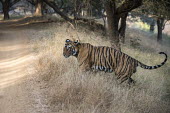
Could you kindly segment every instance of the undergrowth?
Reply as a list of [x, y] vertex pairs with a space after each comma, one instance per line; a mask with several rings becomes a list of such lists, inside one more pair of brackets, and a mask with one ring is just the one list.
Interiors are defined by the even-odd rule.
[[[101, 31], [91, 31], [87, 28], [83, 28], [79, 26], [77, 31], [69, 27], [67, 23], [49, 23], [47, 29], [37, 32], [33, 37], [34, 37], [31, 42], [32, 44], [32, 49], [37, 55], [34, 65], [33, 65], [36, 71], [35, 77], [37, 82], [40, 83], [45, 90], [44, 94], [44, 98], [46, 106], [48, 106], [48, 112], [51, 113], [166, 113], [170, 112], [169, 103], [169, 98], [164, 98], [167, 94], [167, 79], [170, 73], [169, 60], [166, 65], [158, 69], [154, 70], [146, 70], [138, 68], [136, 73], [131, 77], [136, 81], [135, 85], [130, 87], [125, 83], [118, 85], [114, 75], [114, 73], [109, 73], [99, 72], [94, 74], [89, 72], [83, 73], [79, 70], [78, 63], [76, 58], [72, 57], [65, 59], [63, 56], [63, 50], [64, 44], [66, 39], [77, 38], [79, 37], [81, 42], [86, 42], [90, 43], [94, 45], [101, 45], [110, 46], [110, 41], [104, 38]], [[147, 38], [149, 36], [141, 32], [137, 32], [129, 28], [130, 33], [128, 34], [127, 43], [122, 46], [122, 51], [131, 56], [148, 65], [155, 65], [160, 63], [163, 61], [164, 57], [158, 54], [158, 51], [162, 50], [166, 52], [169, 48], [161, 45], [157, 45], [155, 41]], [[133, 38], [137, 39], [139, 38], [137, 46], [130, 46], [131, 41]]]

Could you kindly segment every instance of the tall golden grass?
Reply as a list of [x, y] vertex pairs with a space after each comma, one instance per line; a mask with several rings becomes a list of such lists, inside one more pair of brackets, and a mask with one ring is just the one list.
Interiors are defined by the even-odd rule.
[[[77, 38], [77, 34], [81, 41], [90, 43], [94, 45], [101, 45], [110, 46], [110, 42], [101, 35], [101, 31], [91, 31], [87, 28], [83, 28], [82, 26], [79, 26], [77, 32], [73, 29], [69, 28], [67, 23], [48, 23], [48, 28], [41, 31], [34, 35], [34, 37], [31, 42], [32, 44], [32, 49], [37, 55], [34, 65], [33, 65], [36, 71], [35, 77], [35, 81], [40, 84], [43, 90], [43, 96], [42, 100], [47, 107], [48, 113], [169, 113], [170, 111], [169, 103], [169, 99], [167, 95], [167, 80], [170, 74], [170, 70], [169, 62], [164, 66], [158, 69], [154, 70], [146, 70], [138, 68], [136, 73], [132, 77], [137, 83], [133, 86], [129, 87], [125, 83], [118, 85], [114, 75], [114, 73], [109, 73], [99, 72], [94, 74], [89, 72], [85, 73], [81, 73], [79, 69], [77, 60], [73, 57], [68, 58], [64, 58], [62, 53], [64, 45], [66, 39], [73, 37], [73, 38]], [[146, 64], [151, 65], [158, 64], [163, 61], [164, 57], [156, 53], [161, 50], [167, 52], [170, 47], [165, 47], [156, 43], [156, 41], [148, 38], [148, 35], [142, 32], [130, 29], [129, 28], [127, 35], [127, 44], [122, 46], [122, 51], [131, 56]], [[139, 39], [137, 44], [137, 47], [129, 46], [131, 44], [133, 45], [130, 40]]]

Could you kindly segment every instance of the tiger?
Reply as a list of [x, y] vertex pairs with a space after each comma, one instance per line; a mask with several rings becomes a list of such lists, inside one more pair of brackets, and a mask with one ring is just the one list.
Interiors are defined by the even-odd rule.
[[167, 59], [167, 54], [163, 52], [159, 52], [159, 54], [163, 54], [165, 57], [164, 61], [161, 64], [153, 66], [149, 66], [144, 64], [128, 55], [118, 50], [111, 47], [103, 46], [94, 46], [89, 43], [81, 43], [77, 40], [78, 41], [73, 41], [69, 39], [66, 39], [64, 48], [63, 49], [63, 56], [66, 58], [73, 56], [77, 58], [79, 66], [82, 71], [87, 71], [91, 70], [108, 72], [110, 73], [114, 72], [117, 77], [120, 81], [120, 83], [123, 83], [124, 81], [128, 81], [128, 85], [129, 84], [136, 82], [131, 78], [132, 74], [136, 72], [136, 68], [139, 66], [142, 68], [151, 70], [152, 69], [156, 69], [162, 66], [166, 63]]

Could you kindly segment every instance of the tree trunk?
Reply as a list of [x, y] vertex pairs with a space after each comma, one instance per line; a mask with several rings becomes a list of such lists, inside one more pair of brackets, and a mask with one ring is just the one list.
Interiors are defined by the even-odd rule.
[[92, 17], [92, 0], [88, 0], [90, 1], [88, 2], [86, 8], [87, 6], [87, 17]]
[[42, 7], [43, 3], [42, 0], [37, 0], [36, 3], [36, 7], [35, 5], [36, 9], [35, 14], [33, 15], [38, 16], [42, 16], [43, 15], [42, 11]]
[[79, 18], [80, 18], [81, 11], [81, 7], [80, 4], [81, 4], [80, 0], [75, 0], [74, 3], [75, 1], [74, 5], [75, 9], [74, 7], [74, 19]]
[[120, 49], [119, 40], [119, 32], [118, 28], [119, 22], [120, 17], [119, 16], [115, 14], [116, 9], [115, 2], [111, 1], [107, 1], [105, 4], [105, 8], [107, 16], [108, 33], [109, 36], [113, 47], [117, 46], [115, 47], [118, 49]]
[[162, 31], [164, 20], [163, 18], [158, 18], [157, 21], [158, 32], [157, 37], [157, 41], [160, 42], [162, 41]]
[[125, 44], [125, 37], [126, 25], [126, 21], [128, 14], [129, 13], [124, 13], [123, 15], [122, 13], [121, 20], [119, 31], [119, 36], [123, 44], [124, 42]]
[[150, 32], [152, 32], [153, 34], [154, 30], [155, 22], [153, 18], [152, 21], [150, 24]]
[[2, 8], [3, 6], [2, 10], [3, 8], [4, 20], [10, 19], [9, 18], [9, 7], [10, 9], [9, 3], [10, 1], [9, 0], [5, 0], [2, 4]]
[[[120, 37], [119, 32], [123, 37], [125, 33], [126, 23], [126, 19], [127, 15], [124, 16], [124, 17], [120, 17], [125, 14], [126, 14], [136, 8], [137, 8], [142, 5], [142, 1], [144, 0], [123, 0], [123, 3], [119, 6], [117, 8], [116, 3], [116, 1], [114, 0], [106, 0], [104, 5], [106, 12], [107, 16], [108, 32], [108, 33], [110, 36], [111, 42], [112, 40], [114, 44], [119, 48], [120, 48], [119, 37], [120, 39], [119, 35]], [[121, 23], [122, 25], [119, 30], [119, 22], [120, 18], [122, 18], [122, 22]]]

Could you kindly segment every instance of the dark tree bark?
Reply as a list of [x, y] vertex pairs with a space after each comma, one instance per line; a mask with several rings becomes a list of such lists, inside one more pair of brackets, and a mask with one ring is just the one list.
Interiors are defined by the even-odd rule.
[[34, 0], [26, 0], [27, 2], [34, 6], [36, 5], [36, 4]]
[[4, 16], [4, 20], [8, 20], [9, 18], [9, 12], [10, 4], [10, 0], [7, 0], [3, 1], [1, 0], [2, 6]]
[[12, 3], [11, 0], [3, 0], [5, 1], [1, 0], [0, 1], [2, 4], [2, 8], [4, 16], [4, 20], [8, 20], [10, 18], [9, 15], [9, 11], [11, 7], [15, 4], [21, 0], [14, 0]]
[[150, 24], [150, 32], [152, 32], [153, 34], [155, 27], [154, 29], [155, 23], [154, 19], [152, 19], [152, 22]]
[[[115, 43], [112, 45], [118, 46], [116, 47], [120, 49], [120, 43], [119, 45], [120, 37], [120, 36], [124, 36], [126, 27], [126, 19], [128, 12], [129, 12], [134, 9], [140, 6], [141, 4], [142, 6], [142, 0], [125, 0], [125, 2], [121, 5], [118, 7], [116, 5], [115, 1], [111, 0], [107, 0], [105, 3], [105, 8], [107, 16], [108, 29], [108, 33], [112, 42]], [[122, 21], [121, 24], [120, 28], [119, 30], [119, 25], [120, 17]]]
[[157, 21], [158, 32], [157, 36], [157, 40], [158, 42], [162, 42], [162, 32], [164, 23], [164, 19], [162, 18], [158, 18]]
[[108, 31], [108, 34], [112, 42], [112, 44], [116, 44], [111, 46], [116, 47], [114, 46], [118, 47], [119, 50], [120, 46], [117, 44], [119, 44], [119, 40], [118, 36], [119, 38], [118, 25], [120, 17], [119, 16], [115, 14], [116, 10], [115, 2], [111, 1], [107, 1], [105, 4], [105, 8], [107, 16], [108, 29], [107, 27]]
[[33, 15], [38, 16], [42, 16], [43, 15], [42, 10], [43, 3], [42, 0], [36, 0], [36, 2], [35, 9], [36, 7], [35, 14]]
[[35, 16], [43, 16], [43, 15], [48, 13], [48, 11], [46, 7], [46, 4], [43, 3], [43, 0], [35, 0], [37, 1], [31, 0], [25, 0], [32, 5], [34, 7], [35, 7], [36, 10], [34, 10], [36, 11], [31, 13], [33, 14], [34, 13]]
[[86, 5], [87, 11], [87, 15], [85, 16], [90, 17], [92, 16], [92, 0], [89, 0], [87, 6]]
[[54, 2], [46, 0], [43, 0], [43, 2], [44, 2], [49, 6], [54, 9], [54, 11], [58, 14], [64, 19], [67, 21], [72, 22], [74, 21], [65, 14], [66, 13], [61, 12], [59, 8]]
[[121, 15], [121, 19], [120, 23], [121, 21], [119, 31], [119, 36], [123, 44], [124, 42], [125, 44], [125, 37], [126, 25], [126, 21], [128, 14], [129, 13], [123, 13], [125, 14]]
[[74, 18], [75, 20], [80, 17], [81, 9], [80, 3], [81, 4], [80, 0], [75, 0], [74, 3], [75, 1], [74, 5], [75, 9], [74, 7]]

